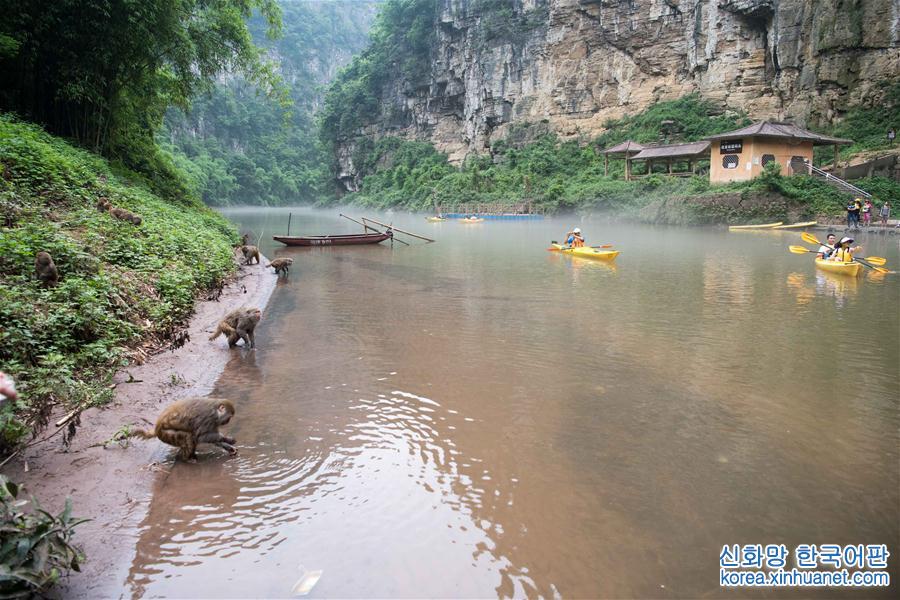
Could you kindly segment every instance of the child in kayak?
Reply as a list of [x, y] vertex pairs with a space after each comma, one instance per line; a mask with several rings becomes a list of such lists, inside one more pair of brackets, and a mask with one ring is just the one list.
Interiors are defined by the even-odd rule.
[[572, 247], [583, 247], [585, 242], [584, 238], [580, 229], [581, 228], [576, 227], [571, 231], [566, 233], [566, 245]]
[[828, 259], [835, 250], [835, 244], [836, 238], [835, 234], [828, 234], [826, 239], [826, 243], [820, 246], [817, 252], [817, 258], [824, 259]]
[[849, 237], [843, 237], [834, 251], [830, 259], [837, 262], [852, 262], [854, 253], [861, 250], [862, 246], [850, 247], [850, 246], [854, 241], [854, 239]]

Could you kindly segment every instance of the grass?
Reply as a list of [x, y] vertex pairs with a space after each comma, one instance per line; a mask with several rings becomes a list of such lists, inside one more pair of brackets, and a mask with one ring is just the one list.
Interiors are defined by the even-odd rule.
[[[142, 347], [163, 343], [192, 312], [195, 296], [202, 290], [218, 287], [233, 269], [232, 246], [238, 234], [225, 219], [194, 201], [185, 198], [173, 203], [153, 194], [140, 177], [114, 168], [104, 160], [9, 115], [0, 115], [0, 348], [0, 369], [16, 379], [20, 400], [0, 408], [0, 453], [8, 453], [30, 433], [38, 432], [55, 404], [71, 409], [104, 403], [112, 397], [109, 382], [116, 369], [142, 359]], [[58, 286], [45, 289], [35, 277], [34, 258], [38, 251], [49, 251], [60, 272]], [[142, 216], [140, 227], [115, 219], [95, 207], [101, 197]]]

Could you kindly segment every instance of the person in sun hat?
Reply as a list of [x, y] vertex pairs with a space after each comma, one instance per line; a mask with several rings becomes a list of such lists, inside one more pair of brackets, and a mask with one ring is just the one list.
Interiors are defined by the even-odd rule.
[[861, 250], [861, 246], [851, 247], [850, 245], [854, 242], [853, 238], [845, 236], [840, 240], [833, 253], [830, 259], [839, 262], [852, 262], [854, 253]]
[[585, 242], [585, 241], [580, 228], [576, 227], [574, 229], [566, 234], [566, 245], [573, 247], [583, 247]]

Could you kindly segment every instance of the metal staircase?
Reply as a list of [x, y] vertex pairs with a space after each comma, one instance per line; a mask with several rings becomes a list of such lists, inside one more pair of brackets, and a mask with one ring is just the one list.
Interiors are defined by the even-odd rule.
[[814, 166], [811, 162], [806, 164], [809, 170], [810, 176], [818, 176], [823, 178], [829, 183], [843, 191], [862, 198], [871, 199], [872, 195], [858, 187], [823, 170]]

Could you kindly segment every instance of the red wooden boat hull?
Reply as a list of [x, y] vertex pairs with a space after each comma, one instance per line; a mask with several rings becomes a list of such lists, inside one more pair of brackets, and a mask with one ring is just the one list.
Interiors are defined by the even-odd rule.
[[289, 246], [321, 246], [374, 244], [382, 242], [392, 237], [392, 233], [368, 233], [366, 234], [334, 235], [330, 236], [308, 236], [304, 237], [294, 236], [272, 236], [274, 240]]

